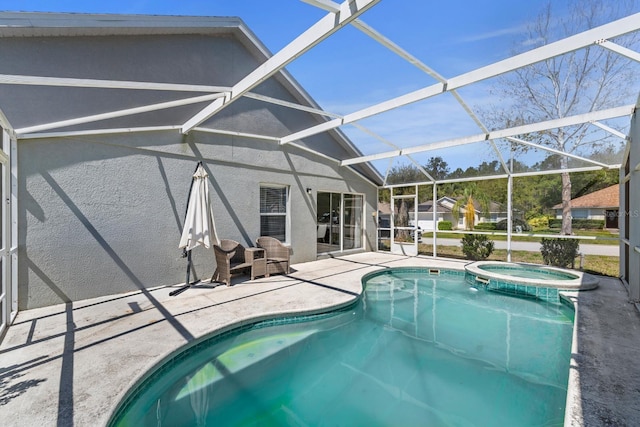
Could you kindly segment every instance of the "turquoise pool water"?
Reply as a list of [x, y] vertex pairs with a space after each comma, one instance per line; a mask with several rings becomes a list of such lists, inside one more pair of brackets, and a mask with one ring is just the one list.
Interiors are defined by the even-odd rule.
[[141, 385], [110, 424], [120, 426], [179, 426], [214, 425], [221, 426], [503, 426], [559, 426], [563, 424], [574, 310], [566, 306], [471, 288], [464, 282], [464, 273], [440, 271], [438, 275], [429, 275], [429, 270], [400, 269], [369, 276], [364, 296], [356, 305], [337, 313], [304, 319], [277, 320], [247, 327], [210, 340], [179, 355]]

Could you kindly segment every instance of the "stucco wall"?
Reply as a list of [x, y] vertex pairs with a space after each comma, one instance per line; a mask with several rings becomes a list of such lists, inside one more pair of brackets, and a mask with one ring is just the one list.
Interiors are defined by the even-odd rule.
[[[249, 247], [259, 235], [259, 183], [290, 185], [292, 263], [316, 260], [316, 191], [352, 192], [365, 195], [365, 250], [375, 249], [375, 226], [371, 213], [376, 210], [376, 187], [348, 168], [341, 168], [327, 159], [287, 145], [280, 147], [275, 142], [216, 135], [193, 130], [185, 137], [178, 130], [40, 139], [18, 139], [18, 201], [19, 310], [185, 281], [186, 260], [177, 248], [192, 174], [199, 159], [203, 161], [210, 176], [215, 219], [220, 238], [234, 239]], [[0, 42], [0, 73], [79, 78], [184, 83], [231, 86], [259, 65], [265, 58], [257, 58], [231, 35], [64, 37], [7, 38]], [[0, 97], [13, 100], [4, 111], [14, 129], [192, 96], [198, 93], [0, 85]], [[223, 130], [281, 136], [320, 123], [316, 115], [250, 99], [237, 101], [202, 125]], [[198, 104], [54, 129], [61, 130], [103, 129], [182, 124], [206, 104]], [[325, 132], [299, 142], [339, 158], [345, 156], [346, 145]], [[273, 77], [256, 87], [255, 92], [288, 101], [301, 102], [301, 95]], [[212, 251], [198, 248], [193, 253], [195, 278], [209, 278], [216, 269]]]
[[[605, 216], [606, 209], [602, 208], [578, 208], [575, 210], [579, 210], [586, 213], [586, 217], [583, 215], [578, 215], [574, 216], [574, 219], [581, 219], [602, 220], [606, 220], [606, 214]], [[556, 209], [556, 219], [562, 219], [562, 209]], [[574, 212], [573, 208], [571, 212]]]
[[[156, 286], [185, 282], [186, 261], [177, 247], [182, 227], [191, 177], [198, 160], [203, 160], [210, 175], [212, 201], [217, 229], [221, 238], [234, 239], [250, 247], [259, 235], [259, 183], [290, 185], [292, 263], [316, 260], [316, 191], [351, 192], [365, 194], [365, 249], [375, 248], [375, 227], [371, 213], [375, 211], [376, 188], [348, 169], [339, 167], [294, 147], [280, 148], [274, 143], [196, 133], [184, 138], [176, 132], [153, 133], [82, 137], [72, 139], [24, 140], [19, 142], [19, 306], [24, 309]], [[193, 251], [195, 277], [208, 279], [216, 269], [212, 250], [198, 248]], [[306, 194], [306, 188], [312, 188], [312, 195]]]

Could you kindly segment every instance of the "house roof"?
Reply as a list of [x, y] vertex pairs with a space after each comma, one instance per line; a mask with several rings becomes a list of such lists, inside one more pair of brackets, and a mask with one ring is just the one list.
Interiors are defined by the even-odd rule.
[[[418, 211], [421, 212], [433, 212], [433, 201], [429, 200], [418, 205]], [[440, 213], [450, 213], [451, 211], [450, 207], [445, 204], [441, 203], [443, 199], [439, 199], [437, 205], [437, 212]]]
[[[617, 184], [612, 186], [599, 190], [593, 192], [571, 200], [571, 208], [619, 208], [619, 184]], [[562, 204], [555, 204], [552, 209], [562, 209]]]

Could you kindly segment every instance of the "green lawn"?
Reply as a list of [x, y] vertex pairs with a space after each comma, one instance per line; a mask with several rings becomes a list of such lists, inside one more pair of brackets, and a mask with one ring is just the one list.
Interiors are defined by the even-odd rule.
[[[580, 239], [581, 243], [589, 244], [618, 245], [619, 234], [605, 230], [574, 230], [575, 236], [588, 237], [593, 237], [596, 239]], [[535, 242], [539, 242], [542, 237], [532, 236], [526, 234], [544, 235], [550, 237], [559, 236], [558, 230], [554, 229], [548, 229], [519, 234], [512, 233], [512, 241]], [[438, 231], [438, 236], [444, 238], [462, 239], [464, 233], [442, 231]], [[481, 231], [489, 236], [491, 240], [507, 241], [507, 236], [502, 234], [504, 231], [499, 232]], [[423, 233], [423, 238], [430, 238], [434, 234], [431, 232]], [[499, 234], [492, 234], [494, 233], [501, 233]]]
[[[585, 255], [582, 271], [594, 274], [609, 276], [614, 277], [619, 277], [619, 257], [592, 255]], [[525, 251], [512, 251], [511, 261], [539, 264], [544, 264], [542, 256], [539, 252]], [[450, 246], [437, 246], [437, 256], [456, 259], [465, 259], [460, 247]], [[506, 261], [507, 257], [507, 250], [494, 250], [488, 260]], [[419, 244], [419, 255], [425, 255], [429, 256], [433, 254], [432, 245], [424, 244]], [[580, 258], [576, 258], [575, 268], [579, 269]]]

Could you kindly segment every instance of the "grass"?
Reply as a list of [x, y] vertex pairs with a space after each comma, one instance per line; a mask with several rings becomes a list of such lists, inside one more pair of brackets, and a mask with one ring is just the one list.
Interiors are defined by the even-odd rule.
[[[581, 239], [580, 242], [586, 244], [615, 245], [619, 244], [618, 240], [619, 236], [618, 232], [613, 232], [606, 230], [574, 230], [575, 236], [588, 237], [595, 237], [595, 239]], [[512, 241], [533, 242], [540, 242], [541, 237], [528, 236], [527, 234], [548, 235], [552, 237], [559, 235], [558, 230], [554, 229], [545, 229], [527, 233], [520, 234], [512, 233]], [[438, 231], [438, 237], [447, 238], [461, 239], [465, 233], [448, 232], [444, 231]], [[494, 234], [490, 231], [479, 231], [488, 234], [492, 240], [501, 241], [507, 241], [507, 235]], [[433, 234], [432, 232], [423, 233], [423, 238], [431, 238]], [[497, 231], [494, 233], [505, 233], [505, 231]]]
[[[585, 255], [582, 270], [588, 273], [613, 277], [619, 277], [619, 257], [592, 255]], [[511, 251], [511, 261], [538, 264], [544, 264], [542, 256], [539, 252], [525, 251]], [[466, 259], [462, 252], [461, 248], [456, 246], [437, 246], [437, 256], [456, 259]], [[495, 250], [487, 260], [506, 261], [507, 257], [507, 250]], [[433, 252], [432, 245], [424, 244], [420, 244], [418, 250], [420, 255], [432, 256]], [[575, 269], [579, 269], [580, 260], [576, 259]]]

